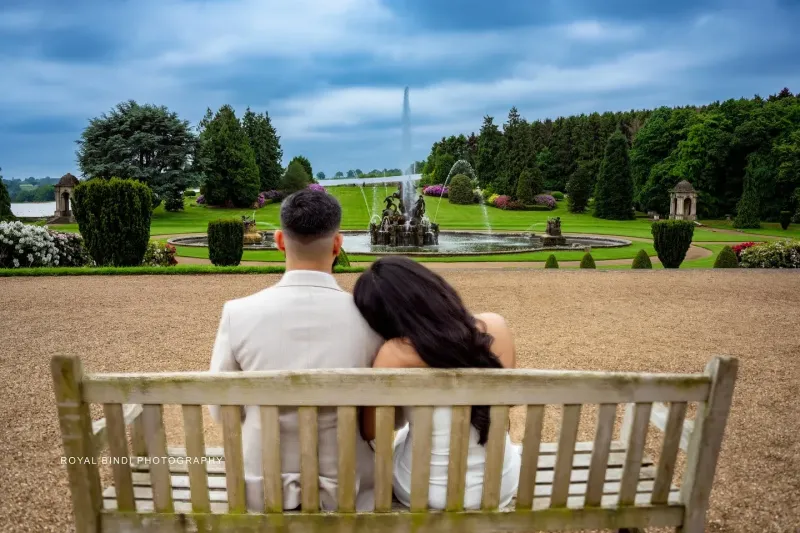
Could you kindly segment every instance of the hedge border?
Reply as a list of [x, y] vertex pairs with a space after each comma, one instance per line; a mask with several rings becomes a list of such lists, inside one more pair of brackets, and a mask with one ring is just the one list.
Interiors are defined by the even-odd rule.
[[[281, 274], [285, 272], [285, 266], [244, 266], [218, 267], [211, 265], [178, 265], [169, 267], [45, 267], [6, 269], [0, 269], [0, 277], [47, 277], [70, 276], [103, 276], [168, 275], [204, 275], [227, 274]], [[333, 273], [362, 273], [366, 267], [336, 267]]]

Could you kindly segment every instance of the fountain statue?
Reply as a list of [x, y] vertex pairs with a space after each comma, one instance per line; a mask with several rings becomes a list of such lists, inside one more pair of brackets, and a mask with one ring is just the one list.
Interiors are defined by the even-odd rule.
[[547, 247], [552, 246], [562, 246], [566, 245], [566, 239], [562, 234], [560, 217], [553, 218], [549, 218], [547, 222], [546, 232], [544, 236], [541, 237], [543, 246]]
[[371, 222], [369, 228], [371, 245], [398, 246], [412, 246], [416, 247], [438, 245], [439, 226], [430, 222], [425, 215], [426, 206], [424, 198], [420, 194], [410, 214], [406, 211], [403, 199], [403, 185], [397, 191], [383, 200], [386, 204], [380, 222]]
[[260, 244], [263, 240], [263, 236], [257, 230], [255, 218], [255, 213], [252, 217], [242, 216], [242, 220], [244, 227], [243, 245], [249, 245]]

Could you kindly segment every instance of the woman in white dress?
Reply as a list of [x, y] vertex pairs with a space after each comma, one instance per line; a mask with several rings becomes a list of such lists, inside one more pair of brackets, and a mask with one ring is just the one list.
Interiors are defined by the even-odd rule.
[[[439, 276], [420, 264], [404, 257], [388, 257], [376, 261], [357, 281], [354, 292], [355, 303], [371, 327], [386, 340], [374, 361], [374, 368], [513, 368], [515, 364], [514, 342], [510, 330], [501, 316], [490, 313], [473, 315], [468, 312], [455, 289]], [[486, 443], [490, 423], [488, 406], [472, 407], [464, 505], [466, 509], [479, 509], [482, 498]], [[451, 411], [449, 407], [434, 408], [429, 495], [429, 508], [442, 510], [445, 506], [450, 443]], [[394, 445], [394, 464], [393, 481], [394, 495], [403, 505], [410, 506], [412, 443], [413, 424], [406, 424], [397, 433]], [[500, 507], [508, 506], [516, 493], [521, 459], [517, 446], [512, 445], [507, 433], [501, 485]], [[361, 423], [363, 437], [368, 441], [374, 439], [375, 429], [374, 409], [364, 409]], [[404, 420], [410, 420], [410, 413], [404, 413]]]

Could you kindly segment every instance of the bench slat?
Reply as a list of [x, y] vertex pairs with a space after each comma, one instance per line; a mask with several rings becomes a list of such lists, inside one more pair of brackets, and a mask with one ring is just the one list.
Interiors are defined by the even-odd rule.
[[170, 485], [169, 466], [164, 460], [166, 456], [166, 438], [163, 423], [163, 406], [145, 404], [143, 408], [142, 416], [145, 439], [149, 458], [158, 458], [158, 462], [154, 462], [150, 467], [150, 471], [154, 493], [154, 507], [157, 512], [173, 512], [173, 504]]
[[598, 411], [596, 432], [593, 447], [587, 486], [585, 506], [598, 506], [602, 496], [603, 483], [606, 478], [606, 472], [611, 445], [616, 414], [616, 404], [600, 404]]
[[221, 414], [223, 429], [223, 439], [226, 462], [226, 478], [230, 509], [230, 513], [246, 513], [246, 503], [242, 433], [242, 407], [234, 405], [222, 405]]
[[544, 407], [539, 405], [532, 405], [527, 408], [525, 431], [523, 446], [517, 500], [517, 508], [523, 510], [531, 510], [534, 491], [534, 486], [537, 481], [537, 473], [540, 449], [544, 447], [541, 443], [541, 439], [544, 411]]
[[338, 407], [337, 412], [338, 427], [337, 432], [338, 458], [338, 481], [337, 496], [339, 512], [355, 512], [356, 484], [356, 454], [357, 422], [357, 407]]
[[281, 472], [280, 428], [279, 409], [273, 406], [262, 406], [260, 409], [261, 425], [262, 473], [264, 485], [264, 508], [267, 513], [281, 513], [283, 509], [283, 486]]
[[583, 404], [684, 401], [705, 401], [710, 389], [710, 376], [702, 374], [651, 374], [532, 370], [438, 369], [409, 369], [397, 370], [353, 369], [345, 370], [325, 369], [321, 370], [253, 372], [132, 374], [99, 374], [87, 376], [83, 381], [85, 402], [102, 403], [198, 404], [227, 405], [324, 406], [337, 407], [343, 405], [370, 406], [392, 405], [399, 406], [423, 405], [442, 406], [465, 405], [519, 405], [567, 403]]
[[674, 402], [670, 405], [665, 427], [665, 432], [658, 464], [656, 471], [656, 479], [651, 502], [655, 504], [661, 504], [666, 502], [672, 481], [678, 452], [682, 438], [683, 425], [688, 405], [684, 402]]
[[485, 456], [484, 479], [481, 508], [485, 510], [497, 510], [499, 503], [507, 431], [509, 410], [509, 406], [490, 406], [490, 424], [488, 438], [485, 447]]
[[[128, 458], [128, 450], [123, 410], [121, 404], [105, 404], [104, 409], [106, 434], [111, 458]], [[123, 511], [131, 511], [135, 510], [132, 479], [130, 465], [121, 461], [115, 461], [112, 465], [113, 478], [117, 491], [118, 508]]]
[[575, 446], [580, 418], [581, 404], [567, 404], [562, 407], [562, 417], [558, 453], [556, 458], [552, 497], [550, 507], [565, 507], [568, 494], [568, 487], [573, 463]]
[[466, 471], [470, 432], [470, 422], [471, 410], [470, 406], [453, 406], [452, 415], [449, 450], [448, 478], [446, 496], [446, 511], [460, 511], [464, 509], [464, 498], [466, 479]]
[[375, 411], [376, 423], [375, 456], [375, 512], [391, 512], [392, 498], [393, 456], [393, 437], [395, 413], [395, 407], [377, 407]]
[[209, 494], [205, 464], [202, 460], [204, 456], [205, 445], [204, 440], [202, 407], [198, 405], [183, 405], [182, 409], [186, 447], [186, 456], [189, 460], [187, 466], [190, 481], [191, 497], [193, 512], [209, 512], [210, 508]]
[[433, 408], [428, 406], [413, 407], [412, 414], [412, 422], [413, 426], [412, 439], [412, 478], [410, 500], [410, 507], [412, 512], [424, 512], [428, 506], [433, 423]]
[[298, 408], [301, 469], [301, 510], [306, 513], [314, 513], [319, 511], [319, 474], [318, 451], [318, 428], [317, 407], [305, 407]]
[[629, 436], [626, 457], [623, 469], [623, 477], [621, 483], [619, 505], [630, 505], [634, 502], [636, 486], [642, 461], [652, 405], [651, 403], [636, 403]]

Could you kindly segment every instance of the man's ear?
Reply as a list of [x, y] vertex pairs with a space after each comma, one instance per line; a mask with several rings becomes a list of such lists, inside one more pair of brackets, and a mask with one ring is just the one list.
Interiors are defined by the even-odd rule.
[[274, 239], [277, 248], [281, 251], [285, 253], [286, 252], [285, 241], [285, 237], [281, 229], [274, 232]]
[[334, 242], [333, 253], [334, 256], [338, 256], [340, 251], [341, 251], [343, 240], [343, 236], [341, 233], [337, 233], [334, 238]]

